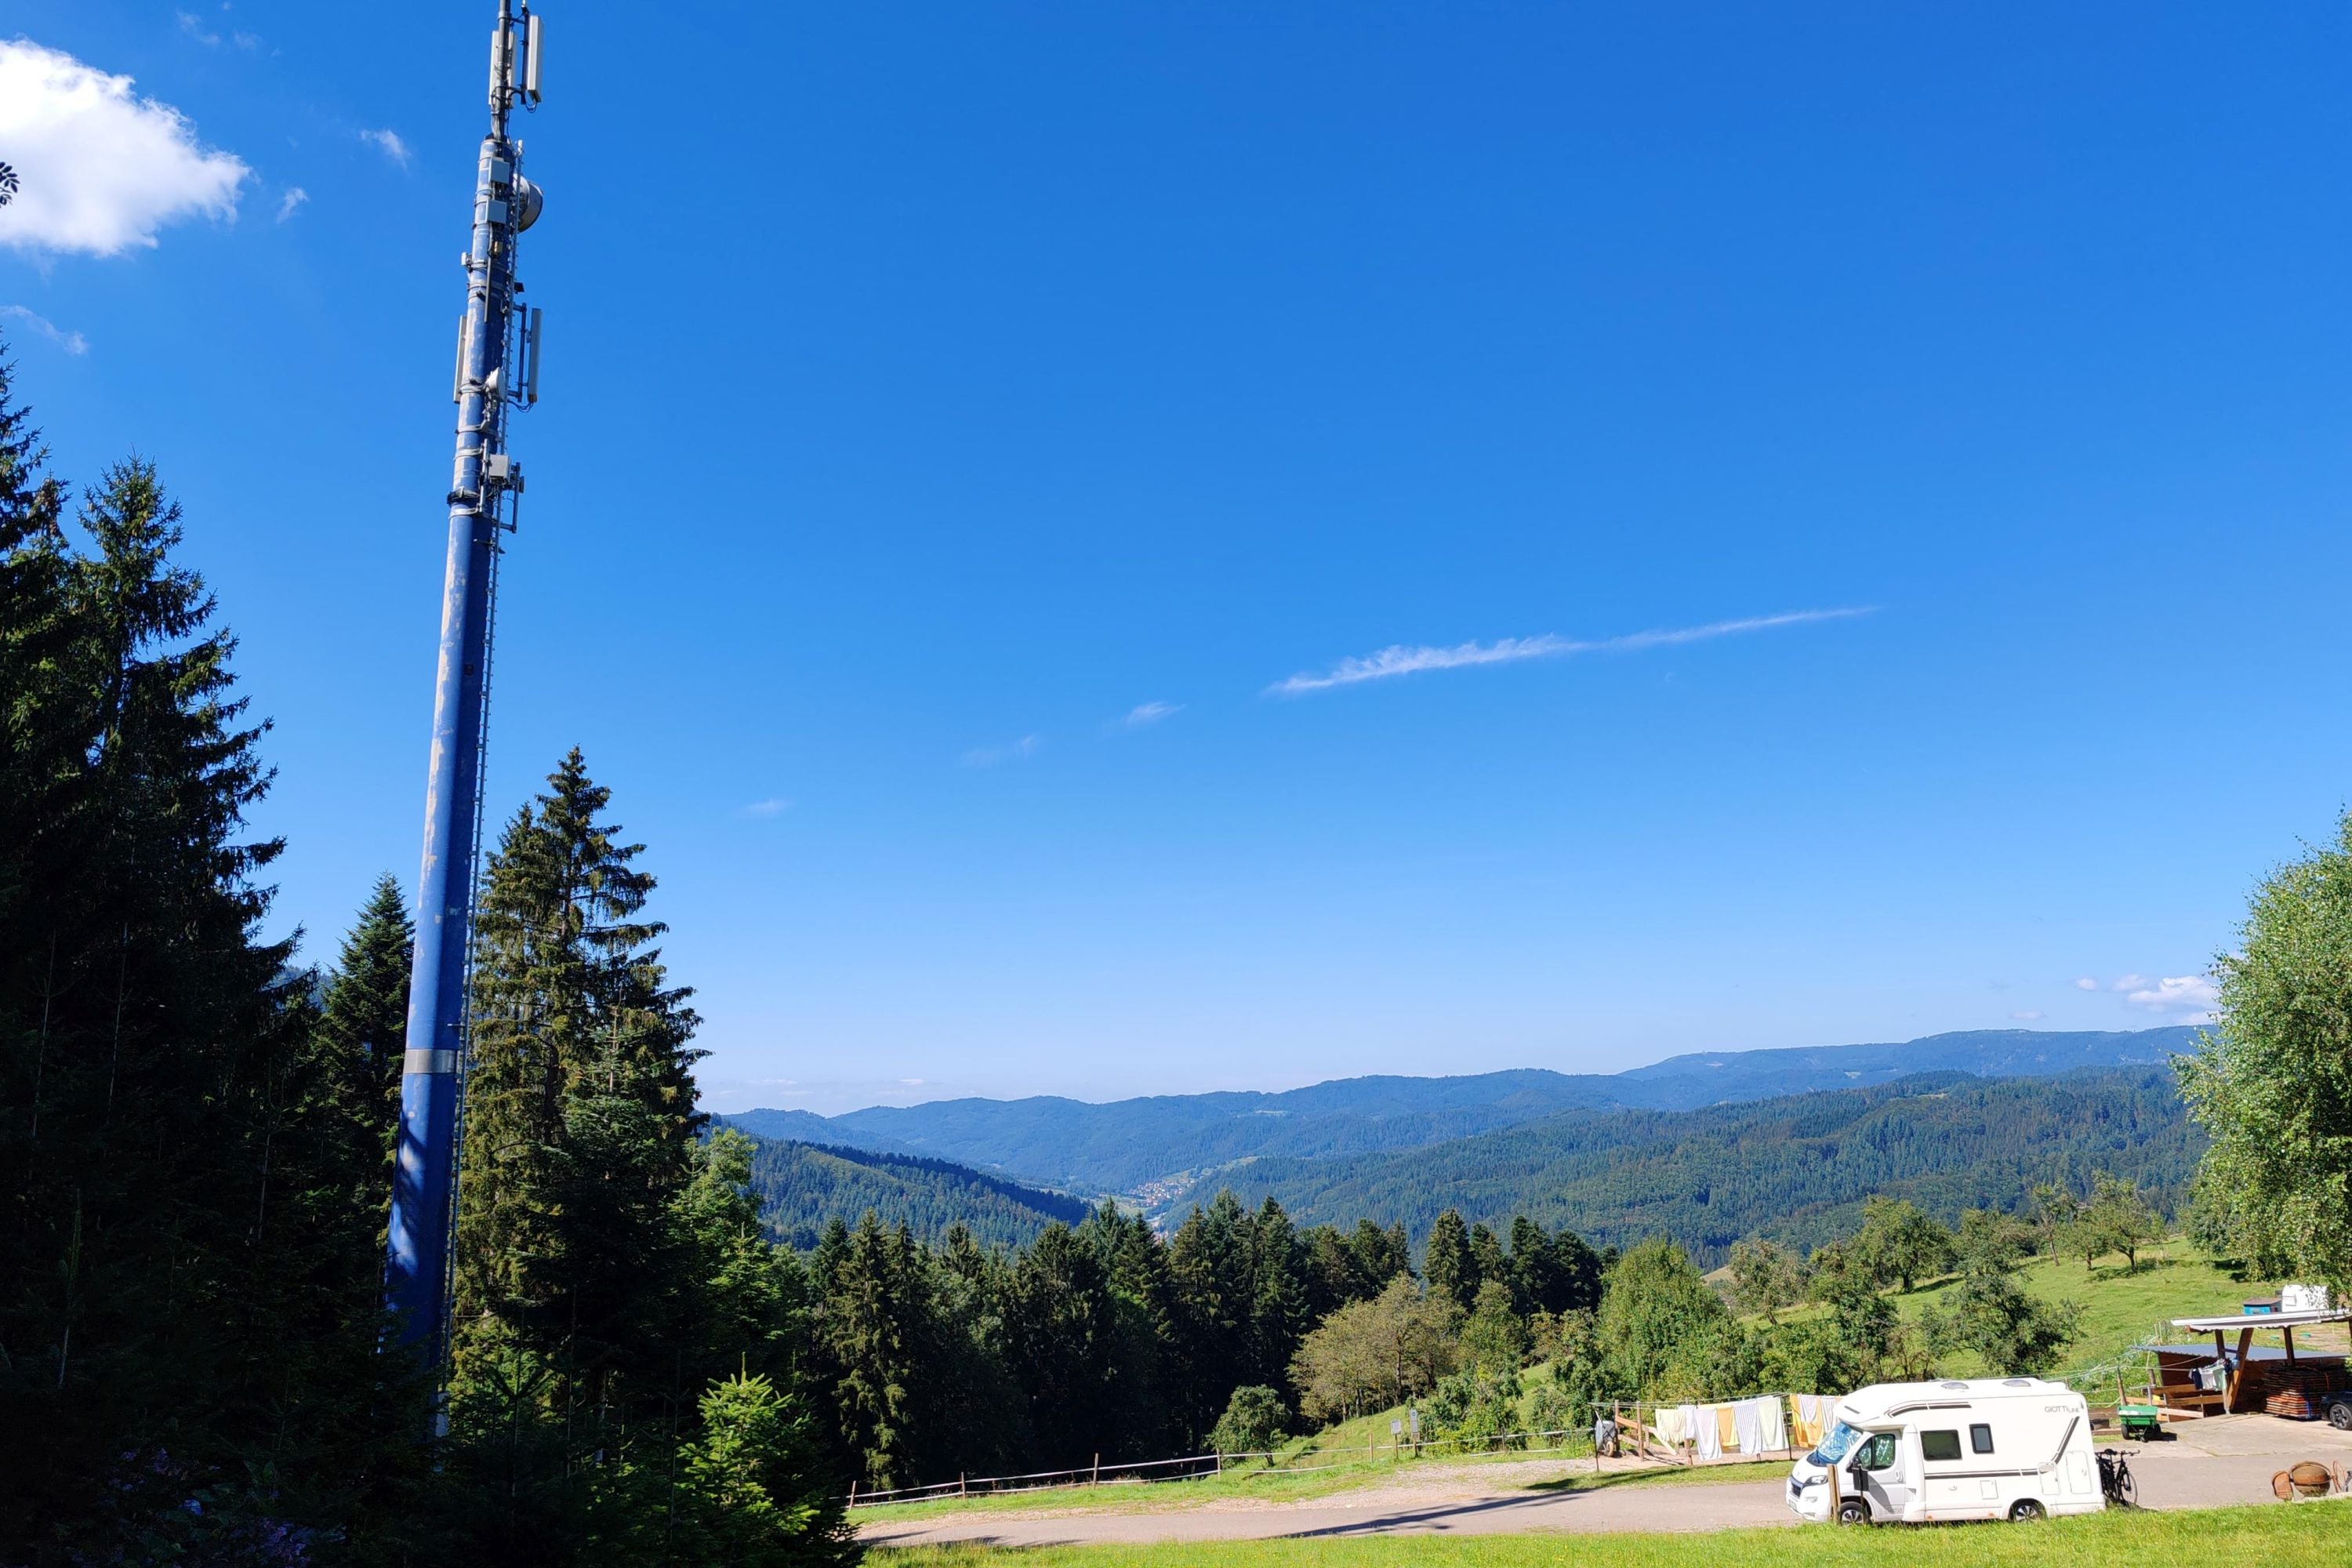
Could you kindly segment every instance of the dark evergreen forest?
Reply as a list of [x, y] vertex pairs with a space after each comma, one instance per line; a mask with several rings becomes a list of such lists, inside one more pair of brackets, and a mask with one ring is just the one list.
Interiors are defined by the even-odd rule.
[[985, 1174], [943, 1161], [761, 1138], [751, 1149], [750, 1185], [770, 1235], [798, 1251], [813, 1249], [829, 1220], [874, 1212], [887, 1223], [904, 1223], [918, 1239], [942, 1242], [950, 1226], [960, 1224], [984, 1247], [1025, 1247], [1054, 1221], [1075, 1225], [1087, 1218], [1089, 1205], [1080, 1199]]
[[1739, 1238], [1762, 1235], [1805, 1251], [1854, 1231], [1871, 1195], [1906, 1198], [1948, 1224], [1969, 1207], [2020, 1208], [2033, 1185], [2053, 1181], [2084, 1190], [2098, 1171], [2131, 1178], [2169, 1210], [2184, 1196], [2205, 1145], [2167, 1067], [2085, 1069], [2054, 1078], [1985, 1079], [1960, 1073], [1925, 1074], [1867, 1089], [1822, 1091], [1696, 1110], [1567, 1115], [1432, 1147], [1329, 1160], [1263, 1159], [1234, 1170], [1227, 1179], [1247, 1201], [1272, 1195], [1304, 1221], [1369, 1214], [1401, 1220], [1418, 1236], [1448, 1205], [1497, 1226], [1520, 1213], [1621, 1247], [1661, 1233], [1681, 1243], [1706, 1268], [1720, 1265]]

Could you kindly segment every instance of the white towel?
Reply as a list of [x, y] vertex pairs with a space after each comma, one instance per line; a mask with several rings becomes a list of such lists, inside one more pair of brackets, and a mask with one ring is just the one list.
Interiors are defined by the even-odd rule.
[[1762, 1402], [1753, 1399], [1738, 1401], [1732, 1406], [1737, 1451], [1744, 1455], [1754, 1455], [1760, 1451], [1761, 1431], [1757, 1406]]
[[1758, 1399], [1759, 1447], [1756, 1452], [1762, 1453], [1790, 1448], [1782, 1400], [1778, 1396], [1768, 1396]]
[[1695, 1414], [1696, 1451], [1698, 1458], [1708, 1459], [1720, 1458], [1724, 1452], [1718, 1413], [1719, 1405], [1699, 1406]]

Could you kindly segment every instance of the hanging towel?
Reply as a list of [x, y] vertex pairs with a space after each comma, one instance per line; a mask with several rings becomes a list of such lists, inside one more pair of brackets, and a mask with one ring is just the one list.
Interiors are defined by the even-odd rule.
[[1757, 1413], [1758, 1444], [1752, 1451], [1759, 1454], [1788, 1450], [1790, 1446], [1785, 1420], [1783, 1404], [1779, 1395], [1762, 1397], [1751, 1402], [1755, 1405]]
[[1655, 1408], [1653, 1429], [1659, 1441], [1672, 1447], [1679, 1447], [1689, 1439], [1692, 1413], [1691, 1406], [1662, 1406]]
[[1810, 1449], [1818, 1445], [1825, 1435], [1826, 1426], [1823, 1397], [1816, 1394], [1798, 1394], [1793, 1397], [1796, 1407], [1794, 1442]]
[[1762, 1451], [1762, 1433], [1759, 1407], [1766, 1402], [1753, 1398], [1738, 1402], [1731, 1407], [1737, 1450], [1743, 1455], [1753, 1456]]
[[1721, 1458], [1724, 1452], [1721, 1421], [1729, 1415], [1727, 1407], [1717, 1405], [1699, 1406], [1696, 1413], [1695, 1437], [1696, 1457], [1703, 1459]]

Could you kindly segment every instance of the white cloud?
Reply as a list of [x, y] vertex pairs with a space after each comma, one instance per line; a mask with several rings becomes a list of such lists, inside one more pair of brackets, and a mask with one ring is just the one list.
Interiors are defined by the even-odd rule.
[[403, 139], [394, 132], [389, 129], [362, 129], [358, 133], [360, 139], [375, 146], [402, 168], [409, 167], [412, 157], [412, 152]]
[[2045, 1016], [2040, 1010], [2022, 1010], [2011, 1012], [2009, 1016], [2012, 1020], [2023, 1022], [2040, 1020]]
[[1041, 743], [1039, 736], [1031, 733], [1006, 744], [972, 749], [962, 753], [960, 760], [963, 766], [979, 768], [991, 767], [1006, 762], [1024, 760], [1034, 755]]
[[215, 47], [223, 41], [219, 33], [208, 31], [199, 17], [189, 12], [183, 10], [175, 13], [176, 21], [182, 33], [207, 47]]
[[134, 96], [132, 78], [104, 73], [65, 54], [20, 39], [0, 42], [0, 152], [21, 179], [18, 194], [0, 213], [0, 244], [23, 251], [116, 255], [135, 247], [154, 247], [158, 228], [193, 216], [232, 221], [248, 167], [233, 154], [202, 146], [192, 123], [173, 107]]
[[2118, 993], [2132, 992], [2147, 986], [2149, 983], [2146, 977], [2135, 973], [2121, 976], [2112, 983], [2111, 989]]
[[1148, 727], [1181, 710], [1183, 705], [1157, 700], [1152, 700], [1139, 705], [1130, 710], [1120, 721], [1123, 728], [1133, 730]]
[[787, 798], [774, 797], [748, 804], [740, 808], [740, 814], [746, 816], [762, 818], [772, 817], [789, 809], [793, 803]]
[[1393, 645], [1370, 655], [1344, 658], [1326, 672], [1295, 674], [1267, 689], [1271, 693], [1290, 695], [1426, 671], [1594, 653], [1632, 652], [1870, 614], [1871, 606], [1802, 611], [1717, 622], [1692, 627], [1657, 629], [1602, 639], [1570, 639], [1549, 634], [1527, 637], [1506, 637], [1491, 643], [1468, 642], [1449, 647]]
[[35, 332], [54, 343], [68, 354], [80, 355], [87, 353], [89, 342], [79, 331], [62, 329], [24, 305], [12, 304], [0, 307], [0, 316], [23, 322]]
[[298, 208], [310, 200], [306, 190], [298, 185], [287, 189], [282, 195], [277, 216], [277, 221], [281, 224], [287, 221]]
[[2098, 983], [2094, 977], [2084, 976], [2076, 979], [2073, 984], [2077, 990], [2087, 992], [2096, 992], [2099, 988]]
[[2130, 992], [2125, 998], [2127, 1005], [2146, 1011], [2171, 1015], [2189, 1015], [2187, 1021], [2200, 1022], [2209, 1019], [2218, 1003], [2218, 993], [2212, 982], [2203, 975], [2160, 978], [2153, 986], [2144, 985]]

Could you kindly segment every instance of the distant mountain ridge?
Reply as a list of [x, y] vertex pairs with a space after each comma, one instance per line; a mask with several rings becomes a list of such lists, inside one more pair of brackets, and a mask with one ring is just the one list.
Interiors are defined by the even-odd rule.
[[1965, 1207], [2021, 1208], [2032, 1184], [2057, 1180], [2083, 1191], [2098, 1171], [2135, 1180], [2168, 1207], [2183, 1194], [2204, 1143], [2166, 1068], [2129, 1066], [1993, 1079], [1949, 1070], [1903, 1077], [1887, 1083], [1665, 1111], [1637, 1110], [1559, 1116], [1428, 1147], [1319, 1160], [1267, 1159], [1237, 1165], [1218, 1177], [1249, 1205], [1273, 1195], [1299, 1224], [1401, 1221], [1418, 1237], [1443, 1207], [1498, 1226], [1517, 1214], [1576, 1229], [1595, 1245], [1626, 1246], [1654, 1233], [1670, 1235], [1710, 1268], [1742, 1237], [1760, 1234], [1806, 1249], [1854, 1229], [1864, 1199], [1874, 1194], [1910, 1199], [1950, 1224]]
[[1980, 1079], [2042, 1078], [2089, 1068], [2155, 1066], [2194, 1048], [2196, 1028], [2174, 1026], [2126, 1032], [1965, 1031], [1899, 1042], [1687, 1054], [1617, 1074], [1563, 1074], [1538, 1068], [1435, 1079], [1385, 1076], [1334, 1080], [1276, 1093], [1237, 1091], [1140, 1098], [1097, 1104], [1049, 1096], [1011, 1100], [964, 1099], [899, 1108], [874, 1107], [828, 1118], [802, 1110], [760, 1110], [720, 1118], [759, 1136], [793, 1138], [881, 1152], [925, 1156], [1077, 1192], [1139, 1194], [1161, 1203], [1248, 1161], [1324, 1161], [1440, 1145], [1551, 1118], [1640, 1110], [1682, 1111], [1829, 1089], [1869, 1088], [1925, 1072], [1956, 1072]]

